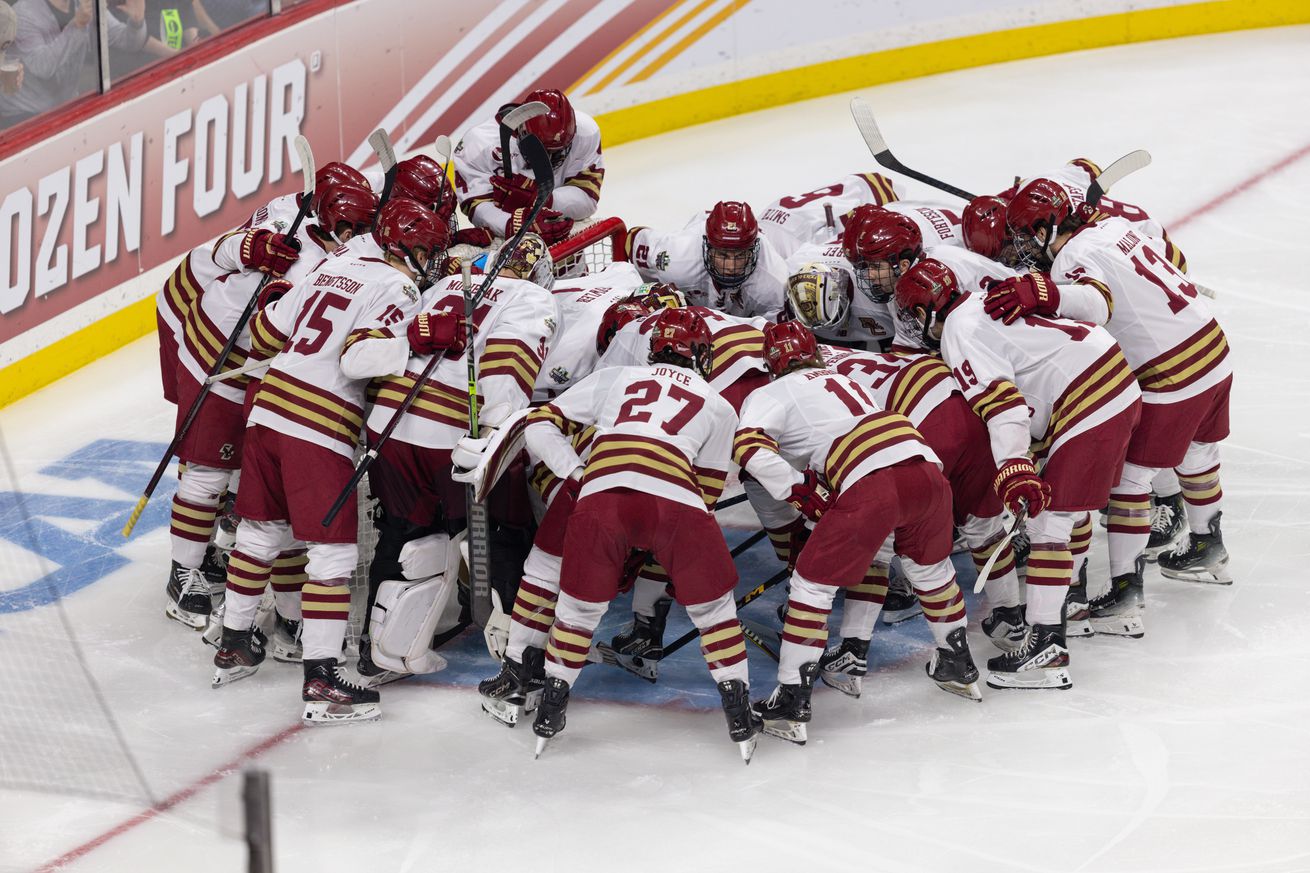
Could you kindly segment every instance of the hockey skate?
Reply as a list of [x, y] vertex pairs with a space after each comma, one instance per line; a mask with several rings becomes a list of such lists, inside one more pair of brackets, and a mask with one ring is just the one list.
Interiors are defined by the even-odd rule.
[[411, 674], [393, 671], [377, 666], [371, 658], [371, 638], [365, 633], [359, 638], [356, 671], [368, 686], [374, 688], [397, 681]]
[[618, 666], [651, 683], [655, 683], [658, 678], [658, 663], [663, 657], [663, 635], [672, 600], [661, 600], [655, 604], [655, 615], [650, 617], [637, 614], [633, 614], [633, 624], [612, 639], [610, 643], [596, 643], [596, 648], [604, 663]]
[[200, 570], [182, 567], [174, 560], [170, 573], [166, 590], [167, 598], [164, 611], [167, 616], [194, 630], [203, 632], [207, 625], [211, 611], [210, 586]]
[[1160, 554], [1157, 561], [1163, 576], [1176, 580], [1224, 585], [1231, 585], [1233, 580], [1228, 571], [1229, 557], [1222, 540], [1220, 511], [1210, 521], [1208, 533], [1200, 534], [1193, 531], [1174, 551]]
[[207, 546], [205, 555], [199, 570], [208, 584], [212, 605], [216, 607], [223, 602], [225, 594], [228, 558], [229, 554], [212, 543]]
[[528, 647], [524, 650], [522, 662], [515, 661], [507, 655], [501, 665], [501, 669], [497, 675], [480, 683], [478, 687], [483, 711], [501, 723], [513, 728], [528, 713], [535, 711], [539, 706], [544, 686], [544, 651], [536, 647]]
[[862, 679], [867, 673], [867, 657], [870, 641], [852, 637], [843, 639], [839, 647], [825, 651], [819, 661], [820, 677], [825, 684], [847, 695], [858, 699], [862, 691]]
[[301, 629], [301, 622], [284, 618], [280, 613], [275, 613], [274, 618], [271, 653], [274, 660], [285, 663], [300, 663], [302, 659], [302, 648], [300, 639]]
[[566, 710], [569, 702], [570, 688], [566, 681], [553, 677], [547, 677], [544, 681], [544, 687], [533, 725], [533, 730], [537, 737], [534, 758], [538, 758], [550, 740], [563, 730], [566, 724]]
[[916, 594], [905, 576], [893, 568], [889, 575], [889, 589], [881, 613], [883, 624], [893, 625], [902, 622], [922, 613], [922, 607]]
[[987, 681], [988, 685], [995, 688], [1042, 688], [1067, 689], [1073, 687], [1069, 672], [1069, 654], [1059, 625], [1035, 624], [1024, 645], [1017, 650], [989, 659], [988, 666], [990, 671]]
[[1113, 578], [1109, 589], [1106, 593], [1095, 598], [1089, 604], [1091, 629], [1098, 634], [1139, 638], [1144, 637], [1143, 606], [1143, 584], [1142, 575], [1146, 559], [1139, 555], [1133, 572], [1122, 574]]
[[1026, 638], [1028, 630], [1024, 615], [1024, 608], [1020, 605], [1005, 607], [996, 607], [981, 622], [981, 628], [996, 647], [1005, 652], [1013, 651], [1021, 646]]
[[1144, 554], [1148, 563], [1156, 562], [1160, 554], [1173, 551], [1186, 534], [1185, 507], [1181, 492], [1173, 495], [1153, 499], [1150, 537]]
[[925, 666], [927, 674], [941, 689], [971, 700], [980, 701], [982, 696], [977, 683], [979, 673], [971, 657], [964, 627], [957, 627], [948, 634], [946, 640], [948, 648], [935, 648], [931, 661]]
[[266, 656], [267, 637], [256, 627], [242, 631], [223, 627], [220, 646], [214, 657], [215, 672], [212, 681], [212, 688], [218, 688], [254, 674]]
[[1086, 587], [1087, 561], [1083, 560], [1077, 580], [1069, 588], [1067, 592], [1064, 607], [1066, 638], [1092, 636], [1095, 632], [1090, 621], [1090, 610]]
[[763, 733], [803, 746], [807, 740], [807, 725], [812, 716], [811, 698], [814, 680], [819, 671], [818, 662], [804, 664], [800, 669], [799, 684], [779, 684], [769, 697], [752, 704], [752, 710], [763, 722]]
[[744, 764], [749, 765], [757, 745], [757, 736], [763, 728], [762, 721], [751, 708], [749, 698], [749, 689], [743, 681], [734, 679], [722, 681], [717, 683], [731, 739], [738, 744]]
[[377, 691], [354, 684], [346, 679], [335, 658], [303, 660], [305, 681], [302, 690], [302, 699], [305, 703], [302, 719], [308, 725], [328, 725], [377, 719], [381, 716], [380, 697]]

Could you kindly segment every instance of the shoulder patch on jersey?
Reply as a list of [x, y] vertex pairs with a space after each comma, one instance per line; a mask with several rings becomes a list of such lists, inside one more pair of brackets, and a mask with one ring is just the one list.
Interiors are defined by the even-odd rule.
[[547, 316], [544, 320], [544, 324], [548, 333], [553, 334], [556, 330], [557, 324], [555, 318]]
[[273, 223], [274, 228], [279, 232], [286, 230], [289, 226], [288, 222], [283, 219], [275, 219]]
[[661, 250], [656, 256], [654, 260], [654, 269], [662, 271], [667, 270], [670, 262], [670, 257], [667, 250]]
[[418, 302], [420, 295], [416, 287], [408, 283], [402, 285], [402, 291], [411, 302]]
[[568, 382], [570, 375], [568, 370], [563, 367], [554, 367], [549, 373], [550, 378], [557, 384], [564, 384]]

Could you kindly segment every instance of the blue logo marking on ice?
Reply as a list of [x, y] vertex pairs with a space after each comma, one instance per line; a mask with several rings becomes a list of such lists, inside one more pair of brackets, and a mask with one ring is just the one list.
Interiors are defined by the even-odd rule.
[[[120, 533], [141, 490], [167, 444], [132, 440], [99, 439], [40, 469], [39, 474], [62, 482], [49, 484], [49, 491], [16, 493], [0, 490], [0, 551], [18, 555], [4, 560], [6, 579], [1, 581], [0, 615], [37, 608], [80, 590], [130, 563], [130, 558], [120, 552], [124, 546], [151, 531], [168, 525], [171, 511], [170, 496], [176, 485], [171, 476], [164, 480], [144, 512], [130, 540], [124, 540]], [[32, 552], [40, 556], [48, 572], [31, 579], [38, 563]], [[125, 496], [85, 497], [88, 491], [102, 494], [120, 492]], [[20, 498], [31, 521], [31, 532], [25, 525]], [[26, 580], [14, 585], [15, 578]]]

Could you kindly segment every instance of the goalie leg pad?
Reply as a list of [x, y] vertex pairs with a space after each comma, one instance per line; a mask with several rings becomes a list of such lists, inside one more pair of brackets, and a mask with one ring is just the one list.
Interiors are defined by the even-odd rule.
[[[459, 550], [446, 534], [435, 534], [409, 542], [401, 550], [400, 561], [407, 579], [383, 581], [379, 586], [371, 614], [372, 659], [375, 665], [387, 670], [406, 673], [426, 673], [438, 671], [445, 665], [444, 659], [430, 648], [432, 639], [449, 602], [455, 593], [458, 575]], [[424, 577], [410, 578], [411, 572], [429, 574]]]

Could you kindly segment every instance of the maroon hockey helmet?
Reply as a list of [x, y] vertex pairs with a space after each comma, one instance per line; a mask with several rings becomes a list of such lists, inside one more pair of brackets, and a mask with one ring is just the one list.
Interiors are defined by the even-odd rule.
[[409, 199], [393, 197], [379, 211], [373, 233], [374, 240], [386, 253], [403, 260], [417, 273], [422, 273], [424, 268], [414, 255], [414, 249], [422, 249], [429, 260], [440, 258], [450, 243], [450, 233], [448, 225], [437, 216], [422, 205]]
[[332, 161], [319, 168], [315, 175], [315, 191], [328, 184], [352, 184], [370, 191], [372, 189], [366, 177], [358, 170], [342, 162]]
[[651, 314], [653, 310], [640, 298], [629, 297], [611, 304], [603, 315], [597, 331], [596, 346], [598, 354], [603, 355], [609, 347], [615, 335], [625, 326], [631, 322]]
[[454, 199], [453, 191], [440, 163], [425, 155], [417, 155], [396, 163], [392, 195], [412, 200], [429, 209], [434, 208], [439, 197], [445, 203]]
[[998, 259], [1008, 237], [1006, 226], [1006, 217], [1007, 201], [1001, 197], [993, 195], [985, 195], [973, 198], [965, 208], [962, 215], [962, 231], [965, 244], [969, 250], [992, 259]]
[[523, 126], [526, 132], [537, 138], [551, 155], [552, 163], [558, 166], [556, 159], [557, 154], [559, 163], [566, 157], [576, 134], [576, 118], [572, 105], [564, 93], [555, 89], [539, 89], [526, 94], [523, 103], [537, 101], [546, 105], [549, 112], [526, 121]]
[[751, 208], [747, 203], [739, 201], [719, 201], [707, 216], [703, 241], [703, 261], [709, 274], [719, 288], [735, 288], [743, 284], [753, 272], [758, 262], [759, 242], [759, 226]]
[[319, 228], [340, 243], [338, 234], [343, 223], [351, 228], [353, 235], [358, 236], [372, 226], [376, 216], [378, 199], [369, 187], [347, 183], [338, 183], [316, 187], [315, 194], [317, 205], [314, 210]]
[[651, 363], [662, 362], [683, 366], [690, 366], [705, 378], [709, 378], [712, 361], [712, 335], [704, 319], [693, 310], [684, 308], [666, 309], [659, 310], [651, 326], [649, 359]]
[[[1052, 180], [1039, 178], [1025, 185], [1010, 201], [1006, 210], [1007, 232], [1014, 239], [1018, 263], [1024, 266], [1047, 266], [1053, 258], [1050, 248], [1059, 227], [1071, 214], [1072, 207], [1069, 195], [1065, 188]], [[1043, 240], [1037, 238], [1041, 231], [1046, 231]]]
[[815, 337], [811, 330], [798, 320], [790, 320], [774, 324], [767, 325], [764, 330], [764, 355], [770, 370], [775, 376], [783, 375], [798, 365], [814, 367], [822, 366]]
[[912, 264], [923, 257], [922, 235], [917, 224], [906, 216], [880, 207], [865, 204], [856, 208], [848, 218], [842, 237], [843, 252], [855, 271], [857, 285], [862, 292], [875, 302], [884, 303], [890, 300], [894, 291], [894, 280], [900, 277], [900, 263], [907, 260]]
[[895, 301], [899, 310], [911, 314], [922, 326], [922, 340], [927, 347], [934, 349], [940, 347], [940, 338], [931, 334], [931, 328], [942, 312], [960, 297], [960, 290], [957, 277], [947, 265], [929, 256], [921, 260], [907, 271], [897, 282], [895, 290]]

